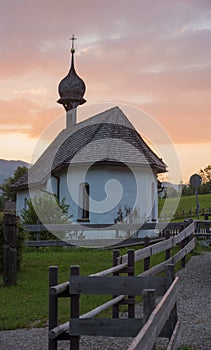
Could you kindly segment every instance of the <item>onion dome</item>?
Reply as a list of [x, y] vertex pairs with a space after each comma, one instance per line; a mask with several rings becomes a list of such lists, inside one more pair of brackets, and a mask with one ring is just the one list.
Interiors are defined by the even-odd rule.
[[86, 102], [87, 101], [83, 98], [86, 88], [84, 81], [78, 76], [75, 70], [74, 63], [74, 52], [75, 54], [74, 41], [76, 39], [73, 34], [71, 41], [72, 39], [71, 58], [71, 66], [68, 75], [64, 78], [63, 78], [59, 84], [58, 90], [60, 97], [60, 98], [57, 102], [63, 105], [66, 111], [68, 111]]

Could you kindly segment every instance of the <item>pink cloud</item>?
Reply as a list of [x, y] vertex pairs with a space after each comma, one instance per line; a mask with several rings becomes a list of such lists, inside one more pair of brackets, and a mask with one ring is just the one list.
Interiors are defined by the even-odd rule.
[[[209, 95], [211, 83], [211, 32], [209, 24], [211, 20], [211, 2], [207, 0], [196, 1], [142, 0], [134, 0], [131, 4], [128, 0], [114, 1], [99, 1], [95, 0], [71, 2], [67, 0], [57, 1], [24, 1], [19, 2], [8, 0], [2, 6], [0, 25], [0, 34], [1, 46], [0, 61], [1, 91], [9, 90], [9, 81], [18, 82], [14, 90], [25, 91], [24, 79], [32, 79], [30, 90], [37, 88], [32, 78], [42, 79], [42, 86], [49, 94], [46, 102], [26, 94], [23, 99], [16, 99], [8, 101], [0, 100], [0, 124], [14, 131], [13, 125], [19, 125], [18, 131], [34, 137], [58, 114], [64, 111], [56, 105], [58, 81], [65, 76], [69, 68], [69, 37], [74, 31], [78, 38], [76, 45], [76, 68], [78, 73], [85, 81], [87, 85], [86, 97], [89, 102], [104, 99], [121, 100], [134, 103], [158, 118], [173, 136], [175, 141], [192, 142], [211, 139], [208, 131], [211, 127], [210, 114], [211, 109]], [[48, 100], [53, 100], [49, 107]], [[10, 93], [7, 100], [12, 99]]]

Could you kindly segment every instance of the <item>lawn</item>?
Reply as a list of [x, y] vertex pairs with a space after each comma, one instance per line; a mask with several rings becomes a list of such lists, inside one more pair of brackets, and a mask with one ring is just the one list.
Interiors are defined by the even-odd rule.
[[[0, 330], [7, 329], [14, 329], [24, 327], [42, 326], [46, 324], [48, 317], [48, 267], [52, 265], [58, 266], [59, 278], [59, 283], [67, 281], [69, 277], [69, 266], [77, 264], [81, 266], [81, 274], [85, 275], [97, 272], [106, 268], [112, 266], [112, 251], [95, 250], [78, 248], [54, 248], [46, 249], [35, 250], [27, 249], [23, 255], [23, 265], [18, 275], [18, 281], [17, 286], [13, 286], [8, 288], [3, 287], [1, 281], [0, 290]], [[69, 306], [67, 298], [66, 300], [60, 300], [60, 322], [65, 322], [68, 318], [68, 314]], [[84, 301], [81, 312], [83, 313], [94, 307], [98, 300], [94, 300], [92, 303]]]
[[[112, 250], [103, 250], [80, 248], [50, 248], [41, 248], [38, 250], [35, 248], [25, 248], [23, 256], [23, 262], [21, 270], [18, 274], [18, 281], [17, 286], [6, 288], [2, 286], [2, 276], [0, 276], [0, 330], [27, 327], [40, 327], [48, 324], [48, 267], [52, 265], [58, 266], [59, 278], [59, 284], [69, 279], [69, 267], [72, 265], [80, 265], [81, 275], [88, 275], [102, 270], [112, 266]], [[82, 314], [101, 304], [110, 298], [109, 296], [83, 296], [81, 302], [81, 308], [80, 313]], [[67, 322], [69, 316], [69, 299], [59, 299], [59, 323]], [[195, 207], [195, 195], [188, 197], [182, 197], [179, 204], [179, 209], [186, 211]], [[211, 207], [211, 194], [207, 195], [199, 195], [199, 201], [202, 208], [206, 208]], [[164, 260], [164, 252], [152, 257], [151, 266], [153, 266]], [[136, 274], [143, 271], [143, 263], [137, 262]], [[168, 200], [170, 205], [174, 202], [174, 198]], [[128, 250], [124, 249], [120, 253], [123, 254]], [[162, 206], [162, 199], [158, 205]]]
[[[180, 198], [178, 206], [176, 211], [179, 213], [185, 212], [185, 214], [188, 214], [188, 217], [192, 217], [196, 219], [196, 216], [192, 215], [189, 214], [190, 210], [192, 210], [192, 214], [196, 209], [196, 199], [195, 195], [191, 196], [185, 196]], [[161, 210], [164, 204], [164, 202], [168, 204], [167, 211], [166, 209], [166, 213], [167, 217], [169, 212], [170, 213], [174, 210], [175, 206], [175, 202], [176, 204], [178, 200], [178, 198], [170, 198], [166, 199], [159, 199], [159, 212], [161, 212]], [[208, 212], [210, 207], [211, 209], [211, 194], [205, 194], [201, 195], [198, 195], [198, 198], [201, 210], [203, 209]], [[203, 216], [200, 216], [200, 219], [204, 219]]]
[[[67, 281], [69, 277], [69, 267], [72, 265], [80, 265], [81, 275], [87, 275], [97, 272], [112, 266], [112, 250], [103, 250], [79, 248], [50, 248], [42, 248], [38, 249], [26, 248], [23, 257], [23, 264], [21, 270], [18, 274], [18, 281], [17, 286], [13, 286], [8, 288], [3, 287], [2, 281], [0, 285], [0, 330], [10, 329], [39, 327], [47, 325], [48, 317], [48, 266], [58, 266], [59, 283]], [[80, 315], [98, 306], [112, 297], [103, 295], [90, 296], [84, 295], [81, 298], [81, 306]], [[59, 323], [63, 323], [67, 321], [69, 317], [69, 302], [68, 298], [63, 298], [59, 300]], [[164, 252], [155, 255], [151, 259], [151, 267], [164, 260]], [[136, 274], [143, 272], [143, 261], [136, 263]], [[111, 316], [110, 310], [106, 312], [106, 317]], [[121, 254], [125, 254], [127, 249], [121, 249]], [[173, 248], [172, 254], [176, 252], [177, 248]], [[127, 310], [123, 304], [122, 310]], [[140, 247], [135, 247], [135, 249], [140, 249]]]

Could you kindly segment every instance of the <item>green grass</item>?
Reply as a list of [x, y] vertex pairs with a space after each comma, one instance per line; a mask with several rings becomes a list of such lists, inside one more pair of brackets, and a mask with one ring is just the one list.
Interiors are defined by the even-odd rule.
[[[57, 265], [59, 268], [59, 283], [67, 281], [69, 277], [69, 267], [76, 264], [80, 265], [81, 270], [81, 274], [85, 275], [97, 272], [111, 266], [112, 262], [112, 251], [101, 251], [78, 248], [73, 249], [51, 248], [51, 249], [27, 250], [23, 256], [23, 265], [21, 271], [18, 275], [18, 285], [7, 288], [0, 286], [0, 329], [13, 329], [23, 327], [27, 327], [42, 326], [46, 324], [48, 316], [48, 267], [51, 265]], [[68, 318], [69, 303], [67, 299], [60, 301], [60, 322], [65, 322]], [[90, 305], [90, 301], [86, 300], [83, 301], [82, 313], [87, 311], [100, 301], [96, 299], [97, 300], [93, 300], [93, 305]]]
[[[80, 265], [80, 271], [81, 275], [87, 275], [101, 271], [112, 266], [112, 250], [103, 250], [76, 248], [40, 248], [39, 250], [26, 248], [23, 257], [23, 265], [21, 270], [18, 274], [18, 281], [17, 286], [7, 287], [3, 287], [2, 281], [0, 285], [0, 330], [21, 328], [26, 327], [26, 328], [39, 327], [47, 325], [48, 315], [48, 267], [52, 265], [58, 266], [58, 270], [59, 284], [69, 279], [69, 269], [71, 265]], [[80, 315], [92, 309], [110, 299], [110, 296], [92, 296], [82, 295], [81, 300], [81, 306]], [[59, 323], [63, 323], [67, 321], [69, 317], [69, 311], [70, 307], [68, 298], [61, 298], [59, 301]], [[151, 266], [156, 265], [164, 260], [164, 252], [152, 256], [151, 261]], [[136, 262], [136, 268], [135, 273], [138, 274], [143, 271], [143, 261]], [[106, 318], [111, 314], [110, 310], [103, 313]], [[127, 249], [121, 249], [121, 255], [126, 253]], [[123, 305], [120, 311], [126, 311], [126, 307]], [[174, 248], [171, 253], [175, 253], [178, 248]], [[178, 263], [176, 270], [181, 266]], [[135, 249], [140, 249], [140, 247], [135, 247]], [[136, 299], [140, 300], [140, 297]]]
[[[177, 210], [179, 213], [183, 211], [184, 210], [186, 214], [190, 210], [194, 211], [196, 208], [196, 200], [195, 195], [191, 196], [185, 196], [180, 198]], [[166, 209], [166, 214], [173, 212], [175, 208], [178, 198], [170, 198], [166, 199], [159, 199], [159, 213], [160, 213], [163, 207], [165, 201], [165, 205], [168, 204], [167, 211]], [[201, 210], [203, 208], [207, 209], [211, 207], [211, 194], [202, 194], [204, 195], [199, 195], [198, 198]], [[203, 219], [202, 215], [200, 218]]]

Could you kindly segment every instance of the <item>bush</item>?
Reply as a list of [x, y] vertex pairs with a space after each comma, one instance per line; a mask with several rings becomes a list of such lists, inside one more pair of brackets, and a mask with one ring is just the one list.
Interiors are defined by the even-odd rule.
[[[18, 240], [17, 241], [17, 270], [19, 271], [21, 267], [22, 258], [23, 248], [24, 248], [25, 232], [23, 227], [19, 222], [17, 225]], [[3, 270], [3, 254], [4, 236], [3, 217], [3, 213], [0, 213], [0, 272], [4, 271]]]
[[[72, 216], [69, 216], [68, 213], [69, 205], [65, 203], [64, 197], [60, 202], [57, 197], [44, 193], [40, 194], [39, 192], [34, 197], [27, 201], [27, 209], [23, 209], [21, 213], [21, 217], [22, 223], [26, 225], [39, 224], [39, 223], [44, 224], [67, 224], [71, 222], [70, 220]], [[56, 231], [55, 234], [48, 231], [42, 231], [41, 238], [42, 236], [42, 240], [56, 240], [57, 238]], [[36, 240], [36, 232], [28, 232], [28, 240]], [[59, 233], [60, 238], [62, 238], [62, 232]], [[65, 239], [65, 233], [63, 237]]]

